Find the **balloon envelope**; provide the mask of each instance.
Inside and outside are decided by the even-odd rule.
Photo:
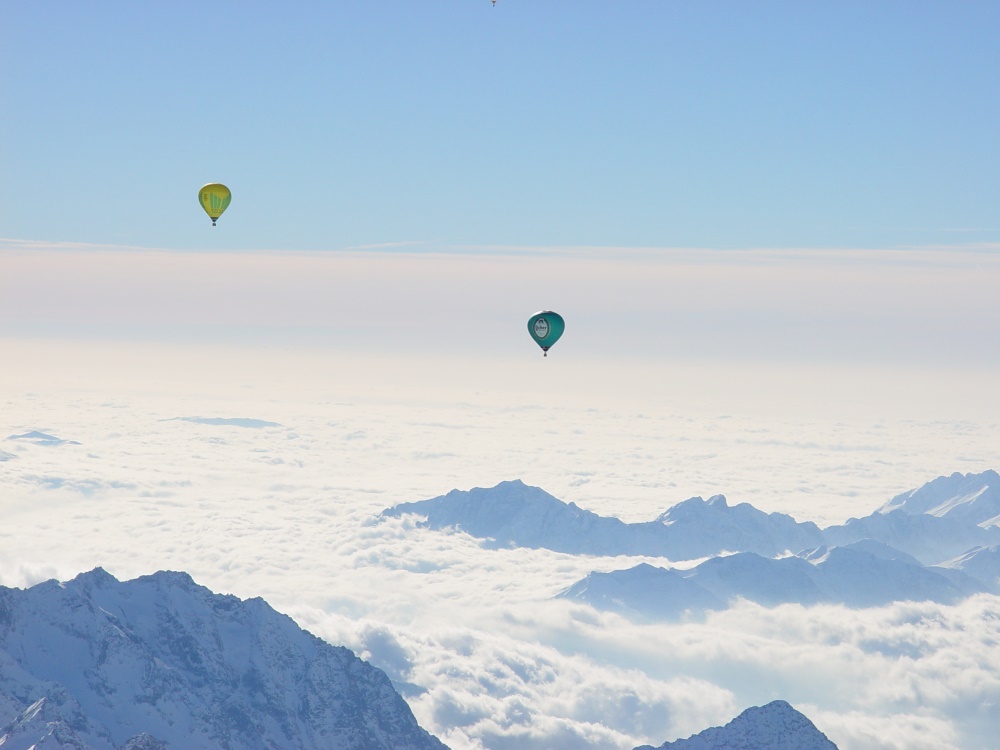
[[[563,319],[559,314],[552,311],[541,311],[532,315],[528,322],[528,329],[531,336],[547,355],[548,350],[561,336],[565,329],[565,324]]]
[[[199,191],[199,201],[205,211],[212,220],[213,225],[230,204],[231,200],[231,192],[226,186],[219,183],[210,183],[201,187]]]

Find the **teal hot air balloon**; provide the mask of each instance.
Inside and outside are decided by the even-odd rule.
[[[543,349],[543,356],[547,356],[548,349],[558,341],[565,329],[565,322],[559,314],[552,311],[544,310],[534,314],[528,321],[528,330],[533,339]]]

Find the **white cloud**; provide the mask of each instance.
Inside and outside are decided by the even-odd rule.
[[[913,713],[901,713],[886,715],[877,715],[861,711],[832,713],[815,706],[802,706],[798,707],[818,725],[835,727],[825,733],[843,750],[854,748],[869,748],[873,750],[963,750],[971,746],[963,744],[953,724],[945,719],[929,715],[924,709]],[[982,738],[988,739],[988,735],[982,734]]]
[[[998,599],[980,596],[955,607],[909,604],[859,612],[838,607],[765,609],[748,603],[698,622],[650,627],[550,597],[593,569],[621,569],[636,560],[573,557],[542,550],[486,550],[465,534],[429,532],[405,518],[372,524],[375,513],[393,504],[518,477],[603,514],[644,521],[692,494],[726,493],[730,500],[830,523],[872,511],[892,496],[942,473],[1000,467],[1000,427],[977,374],[956,372],[931,403],[911,399],[911,393],[936,382],[932,374],[916,371],[906,383],[880,369],[839,370],[846,381],[821,404],[800,376],[824,377],[820,369],[748,367],[733,372],[691,363],[664,367],[630,360],[582,369],[570,359],[425,358],[306,351],[4,340],[0,344],[14,366],[0,371],[0,438],[39,428],[81,445],[43,446],[9,443],[17,459],[0,464],[0,584],[23,586],[101,566],[122,580],[161,569],[186,570],[215,591],[263,597],[315,633],[364,653],[403,683],[420,721],[454,747],[629,747],[681,737],[729,720],[745,707],[782,697],[803,710],[845,750],[884,750],[935,746],[985,750],[993,740],[982,709],[999,701]],[[279,423],[259,429],[173,420],[190,415]],[[60,487],[37,479],[59,477]]]
[[[476,629],[421,622],[386,629],[317,612],[299,614],[330,640],[346,642],[378,665],[406,664],[406,675],[393,675],[428,689],[410,699],[422,722],[450,736],[456,747],[506,747],[497,738],[558,747],[571,727],[577,746],[619,747],[678,738],[727,721],[744,708],[782,697],[797,706],[845,750],[879,750],[940,747],[989,748],[992,738],[984,719],[1000,697],[998,656],[984,650],[1000,636],[1000,598],[982,596],[955,607],[906,604],[871,610],[787,606],[769,610],[744,603],[701,624],[637,626],[617,618],[546,602],[494,611],[478,609]]]
[[[639,669],[625,669],[601,663],[503,632],[502,621],[492,631],[441,625],[428,636],[426,628],[409,627],[387,634],[386,627],[315,613],[314,629],[332,640],[348,643],[361,655],[384,667],[395,680],[420,684],[426,691],[409,697],[411,705],[424,723],[433,727],[456,748],[525,746],[532,747],[627,747],[636,737],[650,739],[665,736],[681,725],[695,732],[734,709],[731,693],[708,682],[683,676],[665,679],[651,679]]]

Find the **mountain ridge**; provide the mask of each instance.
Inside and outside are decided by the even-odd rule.
[[[906,556],[893,559],[888,549],[875,554],[864,546],[823,547],[795,556],[776,559],[745,553],[715,557],[687,570],[668,569],[643,563],[632,568],[607,572],[592,572],[560,592],[555,598],[584,602],[598,609],[618,612],[633,619],[650,620],[674,620],[726,608],[734,599],[743,599],[768,607],[794,603],[808,606],[823,603],[834,603],[856,608],[885,605],[897,601],[933,601],[952,604],[974,594],[987,591],[998,592],[960,571],[929,568]]]
[[[823,541],[818,527],[811,522],[800,523],[785,514],[763,512],[746,503],[731,508],[721,494],[706,501],[699,497],[687,499],[648,522],[626,523],[615,517],[603,516],[558,499],[540,488],[524,484],[520,479],[502,482],[491,488],[457,489],[437,498],[401,504],[382,510],[382,518],[413,514],[426,517],[423,525],[436,530],[455,527],[487,542],[485,546],[544,548],[572,554],[660,556],[676,560],[695,559],[730,551],[749,551],[771,555],[820,545]]]
[[[603,516],[558,499],[545,491],[516,480],[504,481],[491,488],[455,489],[445,495],[420,501],[401,503],[381,511],[382,518],[413,514],[423,517],[422,525],[438,530],[454,527],[484,541],[486,547],[517,547],[544,548],[572,554],[654,556],[677,562],[736,552],[751,552],[770,557],[823,546],[844,546],[866,540],[881,542],[928,565],[946,562],[974,547],[1000,546],[1000,525],[973,523],[971,519],[990,514],[993,506],[983,504],[982,498],[1000,492],[1000,477],[991,470],[978,474],[955,475],[936,479],[883,505],[880,511],[821,529],[812,522],[799,522],[787,514],[762,512],[746,502],[730,506],[724,495],[714,495],[707,501],[697,496],[677,503],[648,522],[626,523],[613,516]],[[932,508],[946,506],[951,510],[943,516],[912,512],[917,506],[906,505],[913,497]],[[977,502],[974,515],[967,509]]]

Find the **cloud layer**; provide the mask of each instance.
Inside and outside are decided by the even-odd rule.
[[[600,359],[639,355],[647,359],[701,358],[716,361],[856,362],[995,367],[1000,361],[993,348],[981,344],[1000,335],[1000,314],[990,300],[1000,279],[1000,255],[995,247],[878,251],[844,250],[712,250],[602,248],[425,248],[420,252],[369,250],[304,253],[258,252],[182,252],[91,246],[67,247],[0,239],[0,332],[9,335],[76,335],[268,343],[297,341],[370,351],[499,354],[531,351],[523,325],[538,308],[555,309],[567,318],[567,332],[557,351]]]
[[[988,706],[1000,700],[999,600],[978,596],[954,607],[905,603],[869,610],[741,605],[698,621],[645,627],[551,597],[590,571],[627,568],[639,558],[582,558],[539,550],[486,550],[466,535],[417,529],[406,518],[374,523],[374,514],[391,505],[517,477],[602,514],[643,521],[693,494],[724,492],[732,500],[826,524],[869,513],[891,497],[942,473],[1000,467],[1000,427],[974,391],[977,374],[951,374],[962,387],[923,407],[908,401],[892,371],[842,370],[857,390],[820,404],[799,370],[748,370],[737,377],[715,367],[677,364],[669,371],[633,361],[582,370],[554,357],[511,365],[500,360],[346,354],[340,351],[3,341],[13,366],[0,373],[0,448],[14,457],[1,464],[0,584],[21,586],[102,566],[121,580],[161,569],[185,570],[215,591],[263,597],[310,630],[367,656],[401,685],[421,723],[455,748],[560,747],[624,748],[688,735],[774,698],[788,699],[845,750],[990,747]],[[34,430],[79,443],[52,445],[3,438]],[[659,375],[691,384],[685,392],[663,389]]]

